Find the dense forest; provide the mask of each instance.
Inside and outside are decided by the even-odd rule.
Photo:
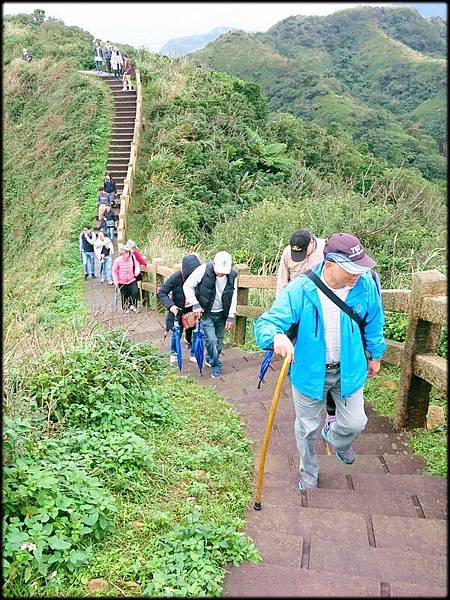
[[[265,33],[249,34],[242,32],[231,32],[189,57],[195,64],[234,74],[244,79],[258,83],[268,99],[271,110],[288,112],[325,127],[337,127],[349,134],[360,149],[372,152],[377,157],[385,158],[392,166],[417,168],[428,180],[442,181],[446,179],[446,159],[438,151],[447,131],[446,70],[447,29],[445,21],[438,17],[423,19],[415,9],[403,7],[390,8],[357,7],[324,17],[293,16],[276,24]]]

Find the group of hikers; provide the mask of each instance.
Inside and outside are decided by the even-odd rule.
[[[350,233],[335,233],[325,240],[318,238],[310,231],[302,229],[294,232],[282,253],[277,277],[276,300],[269,310],[256,320],[254,328],[256,342],[263,349],[269,348],[289,361],[295,411],[295,436],[300,459],[300,477],[298,486],[301,491],[317,487],[319,474],[315,445],[316,433],[321,421],[321,414],[325,403],[328,415],[321,433],[324,440],[333,447],[337,460],[349,466],[357,459],[352,444],[364,429],[367,421],[364,409],[363,390],[367,377],[372,377],[379,372],[386,345],[383,334],[384,320],[379,279],[373,269],[377,264],[366,252],[359,239]],[[182,315],[192,313],[185,335],[191,362],[196,361],[192,346],[192,330],[200,318],[205,332],[206,365],[211,368],[211,378],[220,378],[222,373],[221,356],[225,331],[234,327],[237,301],[237,271],[232,265],[232,256],[222,250],[215,255],[213,261],[201,264],[197,253],[184,256],[181,267],[158,289],[158,296],[167,309],[166,330],[172,329],[177,319],[183,332]],[[169,360],[174,364],[177,359],[173,335]]]
[[[89,224],[85,224],[79,238],[80,257],[83,264],[85,279],[91,278],[96,280],[96,260],[99,265],[100,282],[115,285],[120,292],[123,313],[137,312],[137,307],[139,294],[138,281],[142,280],[141,265],[147,267],[148,263],[133,240],[129,240],[120,249],[117,257],[113,261],[114,253],[113,239],[101,230],[96,234]]]
[[[122,91],[132,91],[131,77],[135,72],[135,67],[130,57],[125,53],[122,54],[117,47],[113,47],[111,43],[107,41],[104,48],[102,48],[101,43],[97,41],[93,50],[93,55],[96,67],[95,66],[96,73],[101,74],[103,73],[103,61],[106,65],[106,72],[110,74],[112,73],[116,79],[122,78],[123,82],[123,86]]]
[[[359,239],[350,233],[335,233],[327,239],[317,238],[310,230],[300,229],[293,233],[281,256],[277,278],[276,299],[272,306],[254,322],[255,342],[263,349],[273,348],[274,353],[286,358],[290,363],[290,374],[295,412],[295,436],[300,459],[300,478],[298,486],[301,491],[317,487],[319,474],[315,445],[316,432],[320,425],[322,409],[326,406],[327,416],[320,435],[333,448],[337,459],[344,464],[353,464],[357,458],[352,444],[364,429],[367,421],[364,409],[363,390],[366,380],[379,372],[386,345],[383,334],[384,320],[379,279],[373,269],[377,264],[366,252]],[[206,354],[205,364],[211,369],[211,377],[217,379],[223,374],[221,357],[225,332],[232,329],[235,321],[237,302],[237,271],[228,252],[220,251],[209,261],[202,264],[197,253],[191,253],[183,257],[181,267],[170,276],[158,290],[158,297],[167,309],[166,331],[173,331],[176,320],[190,350],[190,361],[196,362],[191,334],[200,320],[203,326]],[[112,262],[113,248],[112,239],[100,231],[96,238],[87,224],[79,236],[85,275],[95,278],[94,256],[99,260],[102,280],[119,287],[122,297],[122,310],[136,312],[139,291],[137,285],[141,265],[148,266],[132,239],[120,248],[118,257]],[[170,351],[170,363],[177,362],[175,338],[173,333]]]

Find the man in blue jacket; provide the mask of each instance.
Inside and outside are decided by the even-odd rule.
[[[300,458],[300,490],[317,487],[319,469],[315,452],[315,440],[328,389],[336,402],[336,420],[326,424],[321,435],[334,449],[338,460],[346,464],[353,464],[357,457],[351,445],[365,427],[367,419],[364,411],[363,388],[367,378],[376,375],[380,368],[380,360],[386,346],[383,335],[384,317],[380,297],[375,283],[367,272],[377,264],[366,253],[359,239],[348,233],[337,233],[329,237],[324,248],[324,260],[316,267],[315,272],[326,286],[365,320],[364,333],[366,352],[364,348],[360,330],[357,324],[319,289],[304,273],[289,283],[269,310],[255,322],[255,338],[259,346],[264,349],[273,344],[276,353],[291,360],[290,374],[296,418],[295,423],[295,435]],[[294,347],[285,334],[294,323],[298,323],[298,336]]]

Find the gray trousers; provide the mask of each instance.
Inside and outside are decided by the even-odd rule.
[[[364,429],[367,422],[367,418],[364,410],[363,387],[357,390],[351,395],[342,400],[340,386],[340,368],[326,370],[325,382],[322,400],[318,401],[302,394],[292,386],[294,407],[296,416],[295,425],[295,436],[300,459],[300,476],[306,483],[317,485],[319,469],[317,461],[315,448],[316,432],[320,425],[322,413],[325,407],[325,398],[329,389],[336,403],[336,421],[331,423],[329,438],[335,451],[346,451]]]

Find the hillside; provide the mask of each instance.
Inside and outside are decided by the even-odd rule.
[[[140,68],[143,85],[145,130],[142,136],[130,233],[138,238],[149,256],[161,256],[168,261],[178,262],[187,248],[199,248],[205,257],[211,256],[215,249],[228,248],[236,262],[248,262],[254,272],[264,269],[272,274],[276,269],[280,251],[288,239],[294,223],[309,227],[322,237],[336,230],[350,230],[362,238],[379,262],[382,279],[386,287],[407,286],[412,272],[424,263],[445,269],[445,199],[439,187],[427,181],[416,170],[394,168],[385,160],[376,158],[356,146],[349,135],[340,127],[325,128],[285,113],[268,114],[266,103],[256,85],[228,75],[145,54],[141,56]]]
[[[439,154],[439,145],[446,133],[446,26],[442,19],[425,20],[412,8],[380,8],[358,7],[323,17],[291,17],[275,25],[265,33],[251,35],[243,32],[230,32],[190,57],[194,64],[228,72],[259,84],[272,110],[287,111],[324,126],[337,124],[350,133],[356,143],[397,166],[413,166],[420,170],[425,177],[432,180],[446,179],[446,159]]]
[[[183,56],[201,49],[211,42],[214,41],[224,33],[229,31],[233,28],[227,27],[218,27],[209,32],[176,38],[170,40],[160,49],[159,53],[174,58]]]

